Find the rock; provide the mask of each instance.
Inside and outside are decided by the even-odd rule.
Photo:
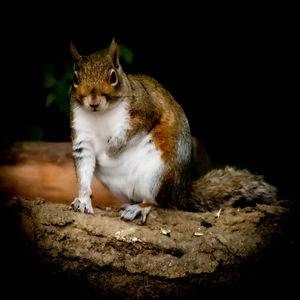
[[[48,290],[48,294],[55,296],[58,292],[67,297],[82,295],[86,297],[116,297],[124,299],[193,298],[203,295],[231,295],[233,291],[238,297],[242,291],[248,295],[257,289],[247,284],[252,281],[256,288],[261,287],[261,279],[265,280],[266,295],[270,295],[269,286],[276,292],[279,286],[274,285],[272,273],[279,268],[279,264],[270,269],[264,267],[274,264],[272,258],[281,254],[289,262],[284,250],[290,253],[294,238],[290,229],[295,219],[295,211],[288,201],[283,201],[270,205],[260,205],[238,209],[234,208],[225,208],[217,219],[216,212],[196,213],[157,208],[150,213],[146,225],[142,226],[139,222],[123,222],[115,211],[109,211],[95,208],[95,215],[87,215],[69,210],[68,205],[51,203],[18,197],[7,200],[2,209],[2,230],[9,242],[4,240],[4,245],[13,247],[13,251],[7,250],[12,256],[22,251],[28,256],[26,261],[16,259],[16,266],[20,271],[23,265],[26,274],[29,267],[34,274],[28,277],[28,282],[37,281],[36,285]],[[172,234],[164,234],[161,229],[167,230]],[[8,227],[14,232],[6,233]]]

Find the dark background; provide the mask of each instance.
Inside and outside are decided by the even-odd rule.
[[[297,199],[297,178],[298,152],[296,146],[299,135],[297,102],[299,98],[295,50],[298,36],[295,32],[297,16],[292,13],[297,10],[293,7],[283,7],[279,4],[265,5],[221,5],[214,3],[209,8],[197,3],[192,7],[180,4],[163,7],[158,2],[141,2],[134,5],[113,3],[110,7],[105,7],[102,2],[90,4],[86,2],[73,3],[65,8],[53,2],[44,2],[33,6],[14,3],[12,7],[2,7],[0,40],[1,44],[1,72],[0,129],[1,141],[35,140],[39,136],[45,141],[68,141],[70,134],[68,115],[54,103],[47,108],[45,104],[49,90],[44,88],[43,82],[49,66],[54,66],[58,75],[63,74],[65,65],[72,64],[68,43],[72,40],[82,55],[108,47],[113,37],[133,52],[133,61],[130,65],[123,63],[124,72],[142,73],[155,77],[171,92],[184,109],[190,122],[192,133],[200,139],[207,149],[215,166],[228,164],[246,168],[255,173],[264,174],[267,180],[279,188],[280,198]],[[245,289],[237,290],[236,295],[261,295],[261,288],[265,288],[263,295],[276,296],[279,288],[284,296],[295,294],[296,290],[298,252],[295,245],[297,233],[295,223],[291,225],[290,235],[286,239],[289,246],[284,243],[276,249],[275,255],[267,256],[261,267],[262,272],[246,268]],[[37,268],[19,243],[15,241],[14,227],[7,226],[10,215],[1,219],[5,246],[1,248],[1,257],[7,262],[8,268],[1,268],[5,277],[4,285],[10,293],[24,293],[46,285],[45,273],[38,272],[32,277],[28,276],[28,270],[35,272]],[[58,289],[49,281],[53,295]]]
[[[108,47],[113,37],[133,52],[132,64],[122,64],[125,72],[146,74],[154,77],[170,91],[186,112],[193,134],[201,140],[209,152],[214,166],[229,164],[248,169],[252,172],[265,175],[266,180],[278,187],[282,198],[292,198],[296,196],[296,155],[295,146],[298,134],[297,130],[296,97],[293,92],[296,82],[293,72],[294,66],[293,56],[295,19],[291,13],[293,8],[289,9],[278,6],[256,7],[217,6],[208,8],[201,6],[190,7],[177,5],[162,7],[153,2],[122,7],[118,6],[105,7],[100,3],[99,9],[82,3],[63,10],[58,6],[47,4],[35,12],[23,12],[21,8],[8,10],[14,29],[7,24],[2,25],[2,61],[5,80],[2,86],[1,113],[1,130],[2,140],[35,140],[37,136],[44,141],[63,141],[70,140],[69,116],[53,104],[46,108],[45,100],[49,91],[42,86],[47,67],[53,65],[58,74],[63,74],[65,65],[72,64],[69,48],[71,39],[81,54],[86,54]]]

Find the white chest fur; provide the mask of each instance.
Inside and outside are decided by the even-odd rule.
[[[86,147],[92,147],[89,151],[90,155],[94,155],[96,161],[95,174],[112,192],[116,194],[137,202],[147,201],[154,203],[163,170],[163,162],[161,159],[161,154],[156,148],[152,140],[151,135],[145,132],[140,132],[130,141],[126,141],[126,132],[129,128],[128,104],[124,101],[112,109],[105,112],[95,112],[85,111],[80,108],[75,109],[74,114],[73,125],[76,135],[75,142],[85,142]],[[125,146],[119,154],[112,156],[108,154],[107,149],[108,141],[112,138],[117,138],[125,143]]]
[[[98,153],[104,151],[108,141],[111,137],[125,132],[129,127],[129,120],[127,104],[125,101],[117,106],[109,110],[102,112],[98,112],[88,111],[83,108],[79,107],[75,108],[73,112],[74,116],[73,121],[73,127],[76,133],[76,140],[79,141],[85,140],[92,142],[95,152]]]

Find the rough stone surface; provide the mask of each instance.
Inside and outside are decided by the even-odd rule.
[[[25,269],[23,276],[27,275],[29,265],[35,274],[31,277],[44,289],[49,289],[48,294],[55,296],[59,291],[59,295],[80,295],[93,298],[97,296],[108,297],[115,296],[122,299],[191,298],[206,295],[227,295],[253,292],[253,288],[273,286],[276,292],[271,272],[290,263],[291,258],[285,256],[285,251],[292,255],[295,238],[290,230],[294,221],[295,212],[289,201],[280,201],[272,205],[258,205],[254,207],[224,209],[220,212],[194,213],[157,208],[150,213],[146,225],[141,225],[140,221],[126,222],[120,220],[120,212],[115,210],[103,210],[96,208],[94,215],[87,215],[72,211],[67,205],[47,203],[41,199],[35,200],[15,197],[6,201],[1,209],[3,217],[1,223],[6,249],[10,244],[14,249],[9,254],[13,255],[22,249],[26,260],[16,258],[22,261],[21,267]],[[261,287],[261,279],[267,283]],[[287,276],[280,273],[275,276]],[[32,289],[36,288],[34,283]]]

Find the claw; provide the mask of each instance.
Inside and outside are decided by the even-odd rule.
[[[90,202],[81,200],[79,198],[75,198],[73,202],[71,204],[70,209],[73,209],[75,211],[79,211],[83,213],[90,214],[94,214],[94,212]]]
[[[121,219],[122,219],[126,221],[131,221],[141,215],[141,220],[142,224],[144,224],[151,209],[151,206],[143,207],[142,208],[139,204],[136,204],[132,205],[128,205],[121,215]]]
[[[141,213],[142,217],[141,222],[142,220],[142,224],[144,224],[146,221],[147,217],[150,212],[151,208],[151,206],[143,208]]]

